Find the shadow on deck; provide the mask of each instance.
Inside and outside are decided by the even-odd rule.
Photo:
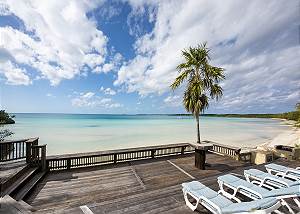
[[[207,185],[213,189],[218,190],[217,181],[218,176],[232,172],[243,175],[243,170],[250,167],[250,165],[245,163],[236,161],[228,157],[208,153],[207,158],[207,170],[200,170],[194,167],[194,156],[190,155],[175,157],[161,158],[154,160],[149,160],[137,161],[112,165],[64,171],[51,172],[37,185],[35,189],[26,201],[40,213],[54,212],[59,213],[83,213],[81,206],[86,206],[94,213],[183,213],[194,213],[185,204],[180,184],[189,181],[196,179]],[[279,161],[285,165],[293,167],[300,164],[296,161],[285,162],[281,160]],[[198,207],[198,213],[208,213],[204,208]],[[265,167],[261,166],[251,166],[257,168],[262,169]]]

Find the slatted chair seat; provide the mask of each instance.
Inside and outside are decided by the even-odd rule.
[[[269,188],[275,187],[277,188],[288,187],[298,185],[300,184],[300,180],[292,180],[280,177],[255,169],[244,170],[244,174],[247,181],[256,183],[261,186],[265,186]]]
[[[272,163],[270,164],[265,165],[266,170],[271,174],[276,174],[274,175],[278,176],[295,180],[300,180],[300,169],[298,166],[296,169],[292,168],[277,164]]]
[[[278,209],[281,205],[279,201],[275,198],[267,198],[248,202],[234,203],[229,199],[218,193],[208,187],[197,181],[193,181],[191,182],[182,184],[183,191],[186,205],[194,211],[197,207],[200,204],[215,214],[243,213],[247,213],[253,211],[259,210],[268,213]],[[196,200],[195,206],[188,200],[188,195]]]

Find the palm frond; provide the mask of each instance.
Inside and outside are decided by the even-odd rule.
[[[174,82],[170,85],[171,89],[174,90],[180,86],[185,79],[187,79],[188,75],[191,73],[191,70],[185,70],[183,71],[182,71],[180,75],[177,77],[176,78]]]
[[[178,65],[177,68],[179,70],[180,74],[170,86],[173,90],[177,88],[181,85],[183,81],[188,80],[186,89],[185,89],[183,97],[183,104],[187,111],[192,113],[196,115],[208,108],[209,104],[209,98],[215,99],[217,100],[221,98],[223,94],[223,89],[218,83],[225,79],[224,70],[223,68],[210,65],[209,63],[210,59],[210,50],[207,46],[207,42],[205,42],[195,47],[190,47],[182,51],[182,55],[184,59],[184,62]]]
[[[210,90],[210,94],[211,98],[218,100],[222,97],[223,93],[223,90],[221,86],[217,84],[213,84]]]

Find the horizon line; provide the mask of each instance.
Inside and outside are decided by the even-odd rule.
[[[186,116],[192,116],[192,113],[74,113],[52,112],[12,112],[10,113],[9,111],[9,114],[60,114],[79,115],[134,115],[132,116],[137,115],[176,115],[181,116],[179,115]],[[206,116],[213,115],[264,115],[281,114],[286,112],[279,112],[277,113],[208,113],[200,114],[201,117],[201,115],[203,116],[208,115]]]

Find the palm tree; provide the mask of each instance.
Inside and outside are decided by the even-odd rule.
[[[296,111],[299,111],[300,113],[300,102],[299,102],[294,106],[296,107]]]
[[[204,112],[204,110],[208,108],[209,104],[209,98],[218,100],[223,94],[223,90],[219,83],[221,80],[225,79],[224,70],[223,68],[213,66],[209,64],[210,58],[209,54],[210,50],[206,47],[206,42],[195,47],[190,47],[182,51],[182,55],[185,61],[177,66],[177,69],[180,73],[170,87],[174,90],[187,81],[187,84],[184,93],[183,98],[183,102],[184,106],[187,111],[192,113],[196,120],[197,124],[197,142],[200,143],[200,128],[199,121],[200,113]]]

